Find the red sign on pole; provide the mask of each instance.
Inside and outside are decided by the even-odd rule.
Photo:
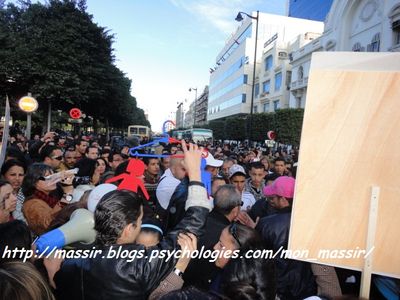
[[[276,133],[273,131],[268,131],[267,135],[268,139],[273,140],[275,140],[276,136]]]
[[[77,119],[81,118],[82,114],[80,109],[76,108],[72,108],[69,113],[70,117],[73,119]]]

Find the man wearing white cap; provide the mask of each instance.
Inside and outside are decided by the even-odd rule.
[[[253,195],[249,192],[245,191],[246,173],[244,169],[241,165],[235,164],[229,169],[229,179],[231,183],[231,184],[235,185],[236,188],[242,196],[242,200],[243,204],[241,208],[241,210],[248,211],[254,205],[256,201]]]
[[[212,177],[217,176],[218,172],[218,168],[219,168],[222,166],[223,162],[222,160],[218,160],[214,158],[214,157],[211,153],[207,152],[207,156],[205,157],[206,163],[206,169],[204,169],[210,173]]]

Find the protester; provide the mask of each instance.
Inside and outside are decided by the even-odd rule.
[[[26,168],[25,164],[17,160],[12,159],[7,161],[2,165],[1,170],[1,174],[5,180],[9,182],[13,188],[13,189],[16,194],[20,190],[24,176],[25,176]]]
[[[32,160],[37,162],[42,161],[42,160],[39,154],[40,153],[40,149],[47,144],[54,141],[54,136],[55,138],[56,134],[57,133],[49,131],[41,138],[33,143],[29,146],[29,154],[32,159]]]
[[[109,157],[111,150],[106,148],[103,148],[101,152],[100,157],[106,160],[107,164],[108,166],[109,164]]]
[[[257,232],[253,229],[237,223],[233,223],[222,231],[220,238],[213,249],[226,253],[232,253],[230,251],[238,251],[238,255],[234,258],[233,254],[219,256],[215,262],[216,266],[221,269],[217,277],[215,277],[211,285],[212,291],[229,299],[261,299],[274,300],[276,296],[276,286],[275,267],[273,261],[269,259],[249,259],[245,257],[245,252],[265,249],[262,240]]]
[[[211,181],[211,195],[213,198],[215,194],[219,187],[223,185],[227,184],[227,183],[224,177],[217,175],[218,176],[214,176]]]
[[[235,220],[239,214],[242,203],[240,194],[233,185],[223,185],[216,191],[214,199],[214,207],[208,216],[206,223],[206,227],[205,234],[200,239],[198,245],[199,252],[203,246],[205,250],[212,250],[214,246],[218,241],[223,230]],[[200,258],[190,262],[188,270],[184,275],[185,285],[192,285],[205,290],[209,290],[211,281],[215,275],[217,271],[215,264],[207,259]]]
[[[319,294],[320,299],[337,299],[341,292],[335,268],[285,259],[277,258],[275,275],[274,263],[264,258],[240,258],[249,250],[267,250],[286,249],[290,225],[294,180],[286,176],[296,175],[297,154],[283,146],[273,149],[264,149],[259,145],[252,147],[246,142],[226,144],[219,142],[207,145],[209,151],[206,171],[212,174],[211,200],[206,200],[205,191],[199,185],[200,178],[197,173],[194,180],[190,160],[174,157],[170,153],[181,155],[181,144],[160,145],[157,151],[168,157],[143,159],[146,169],[143,177],[137,176],[152,197],[150,202],[142,199],[142,194],[116,189],[121,182],[97,185],[107,179],[127,172],[129,147],[111,149],[105,139],[101,141],[102,151],[93,135],[76,135],[74,140],[69,134],[59,131],[59,135],[51,131],[28,142],[21,134],[12,135],[7,150],[6,159],[1,168],[1,175],[7,182],[0,182],[0,256],[4,253],[5,245],[11,249],[29,249],[33,237],[58,228],[70,220],[71,213],[80,208],[94,211],[96,242],[90,245],[75,243],[68,246],[75,250],[94,247],[101,250],[106,259],[98,257],[68,259],[62,262],[52,258],[45,260],[48,277],[59,299],[153,299],[276,299],[301,299]],[[204,250],[239,251],[239,257],[218,257],[214,262],[204,257],[191,260],[182,256],[166,262],[164,258],[149,259],[154,251],[185,249],[200,251]],[[53,183],[46,177],[56,171],[70,170],[76,166],[81,170],[74,180],[69,177],[65,182]],[[127,257],[107,258],[107,254],[119,249],[129,251],[145,251],[143,256],[129,262]],[[381,293],[393,292],[398,282],[385,278],[377,282]],[[0,267],[0,294],[5,299],[17,299],[16,292],[10,289],[13,294],[4,293],[3,268]],[[187,156],[198,159],[200,153],[194,146],[188,151],[183,146]],[[47,299],[46,286],[41,290],[31,291],[40,299]],[[157,207],[148,210],[153,219],[144,219],[143,212],[154,203]],[[45,164],[34,164],[27,170],[30,161],[41,161]],[[34,276],[31,282],[26,280],[26,286],[35,287]],[[214,207],[210,213],[200,206]],[[35,264],[41,272],[41,265],[36,260]],[[147,148],[139,153],[151,153]],[[7,263],[0,257],[0,264]],[[262,235],[261,239],[253,227]],[[27,222],[28,226],[16,219]],[[19,285],[12,283],[13,289]],[[85,229],[81,226],[76,232]],[[26,292],[21,288],[20,295]]]
[[[286,161],[285,159],[281,157],[277,157],[274,161],[274,165],[273,172],[272,174],[268,174],[265,179],[268,185],[269,183],[267,182],[271,182],[273,181],[280,176],[288,176],[290,175],[286,168]]]
[[[159,299],[163,295],[171,291],[180,289],[183,285],[182,275],[185,271],[190,261],[190,257],[185,255],[180,257],[177,262],[175,269],[162,281],[157,289],[152,292],[148,299],[151,300]],[[143,221],[141,227],[141,231],[136,241],[137,244],[141,244],[147,248],[155,246],[163,239],[163,232],[161,228],[161,223],[156,219],[148,219]],[[181,248],[191,251],[197,250],[197,237],[191,234],[184,235],[180,235],[177,241]]]
[[[65,177],[62,188],[63,193],[61,196],[54,193],[57,189],[57,185],[54,181],[45,179],[45,177],[53,174],[53,171],[51,167],[47,165],[39,163],[35,163],[29,167],[26,175],[22,184],[22,191],[25,197],[25,201],[23,205],[23,212],[29,227],[35,235],[39,235],[45,232],[57,213],[61,210],[62,207],[69,204],[72,199],[68,199],[71,197],[73,190],[72,181],[74,176]]]
[[[159,205],[165,210],[167,209],[173,193],[181,181],[185,176],[186,171],[182,163],[183,160],[180,158],[172,158],[170,164],[170,168],[165,171],[164,175],[160,178],[159,183],[156,190],[156,196],[158,200]]]
[[[12,159],[5,162],[1,168],[1,174],[6,181],[10,183],[14,190],[14,192],[17,196],[17,200],[16,209],[12,213],[13,218],[21,220],[26,222],[22,212],[22,206],[25,199],[21,189],[22,182],[26,172],[26,168],[25,164],[15,159]]]
[[[63,154],[60,148],[57,147],[52,145],[45,145],[40,151],[40,161],[45,164],[51,167],[53,171],[58,170],[60,166],[63,159]]]
[[[266,172],[264,168],[264,165],[260,162],[253,162],[249,165],[250,169],[249,172],[250,178],[247,178],[246,181],[245,186],[245,190],[253,195],[256,201],[258,200],[265,199],[264,195],[263,194],[263,190],[265,186],[265,182],[264,177],[266,176]]]
[[[110,166],[112,171],[115,171],[118,166],[122,163],[127,160],[127,157],[123,156],[120,152],[111,152],[108,158]]]
[[[110,168],[105,158],[99,157],[96,161],[96,167],[93,176],[92,180],[93,184],[98,185],[106,172],[108,172]]]
[[[14,191],[12,186],[6,181],[0,180],[0,224],[3,223],[7,222],[13,219],[12,214],[12,213],[16,208],[17,200],[16,195]]]
[[[224,178],[228,180],[229,178],[229,170],[235,163],[235,161],[231,158],[226,158],[223,162],[223,164],[221,170],[221,174]]]
[[[220,297],[219,297],[191,286],[184,289],[180,290],[173,291],[167,294],[160,298],[160,300],[213,300],[224,299]]]
[[[149,218],[147,219],[143,219],[141,227],[141,230],[136,240],[136,243],[144,245],[146,247],[150,247],[155,246],[162,240],[164,232],[161,228],[162,226],[161,222],[157,219],[153,218]]]
[[[265,196],[269,199],[271,206],[277,210],[276,214],[264,217],[259,222],[256,228],[261,234],[267,249],[273,250],[276,253],[280,248],[287,249],[291,216],[291,211],[293,202],[295,182],[293,178],[286,176],[282,176],[275,180],[273,184],[265,187],[264,192]],[[302,299],[317,294],[316,283],[309,263],[293,260],[286,258],[277,257],[277,274],[278,282],[277,288],[279,299]]]
[[[4,263],[0,269],[0,283],[1,299],[12,299],[53,300],[55,299],[51,289],[39,273],[31,263],[14,261],[15,262],[10,262]]]
[[[159,174],[160,170],[160,166],[159,159],[157,158],[150,158],[144,157],[143,160],[146,166],[144,173],[144,185],[150,197],[147,202],[144,203],[151,209],[148,211],[154,215],[155,214],[157,199],[156,195],[156,191],[160,178]]]
[[[78,161],[82,158],[85,157],[86,153],[86,149],[88,148],[88,143],[85,139],[81,138],[82,139],[78,139],[75,144],[76,158],[77,162]]]
[[[8,256],[6,252],[5,253],[6,248],[11,251],[14,249],[20,249],[31,250],[32,239],[30,231],[27,225],[23,222],[19,220],[12,221],[0,224],[0,268],[1,264],[7,261],[19,260],[23,261],[23,256],[18,256],[13,257],[13,255]]]
[[[271,164],[267,156],[262,156],[261,158],[260,156],[260,161],[263,165],[267,175],[270,174],[271,170]]]
[[[246,176],[246,174],[245,169],[241,166],[237,164],[234,164],[229,170],[229,178],[230,182],[234,185],[240,194],[242,195],[242,199],[243,205],[241,209],[245,211],[249,211],[256,201],[253,195],[245,190]]]
[[[166,170],[170,167],[170,164],[171,158],[168,156],[164,157],[161,157],[161,161],[160,176],[162,176]],[[170,155],[170,153],[168,152],[163,152],[163,155]]]
[[[59,171],[64,171],[68,170],[73,169],[76,162],[76,152],[74,149],[68,148],[67,148],[64,153],[63,156],[63,160],[59,166],[60,167],[56,170]]]
[[[206,161],[206,168],[205,170],[209,172],[211,175],[212,176],[216,176],[218,173],[220,167],[222,166],[223,162],[222,160],[215,159],[213,155],[211,153],[207,153],[207,155],[205,159]]]
[[[127,262],[126,258],[103,259],[99,257],[66,260],[61,267],[55,263],[49,274],[55,274],[54,281],[59,299],[97,299],[98,295],[102,295],[103,299],[142,299],[149,296],[151,292],[159,285],[160,281],[173,271],[177,258],[166,261],[158,256],[150,261],[151,251],[172,250],[177,248],[177,238],[181,231],[190,232],[197,236],[202,235],[206,216],[209,206],[205,190],[200,181],[200,165],[201,153],[196,146],[191,145],[188,151],[184,142],[183,147],[185,154],[185,167],[190,179],[189,196],[186,204],[187,212],[184,218],[175,229],[168,233],[167,237],[156,246],[148,249],[134,243],[139,233],[143,214],[140,196],[132,192],[119,190],[108,193],[100,201],[95,211],[95,229],[97,233],[97,243],[103,251],[103,255],[109,255],[112,250],[111,246],[129,251],[136,250],[143,250],[147,253],[145,257],[135,259],[131,262]],[[124,269],[123,273],[117,271]],[[54,272],[58,267],[59,271]]]

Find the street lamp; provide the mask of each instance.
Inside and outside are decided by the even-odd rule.
[[[194,115],[193,126],[196,125],[196,110],[197,94],[197,88],[189,88],[189,92],[191,92],[193,90],[195,91],[195,95],[194,108]]]
[[[256,20],[256,24],[255,43],[254,56],[253,69],[252,88],[251,101],[249,129],[248,137],[249,139],[249,143],[251,142],[252,138],[253,117],[253,105],[254,101],[255,85],[255,74],[256,70],[257,50],[258,30],[259,15],[259,11],[257,11],[257,13],[256,17],[254,17],[244,12],[239,12],[236,18],[234,19],[240,23],[243,19],[243,14],[252,19]]]

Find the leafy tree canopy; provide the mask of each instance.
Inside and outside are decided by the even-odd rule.
[[[80,107],[86,114],[103,121],[107,120],[112,127],[125,127],[130,124],[138,124],[149,125],[142,110],[137,107],[136,99],[131,96],[131,82],[122,71],[115,66],[112,46],[114,37],[108,30],[94,23],[91,16],[86,11],[86,0],[49,0],[47,4],[36,3],[20,0],[18,6],[12,4],[4,5],[4,1],[0,1],[0,79],[0,95],[8,94],[11,100],[15,100],[30,91],[38,101],[42,111],[51,101],[53,109],[60,109],[66,111],[73,107]]]

